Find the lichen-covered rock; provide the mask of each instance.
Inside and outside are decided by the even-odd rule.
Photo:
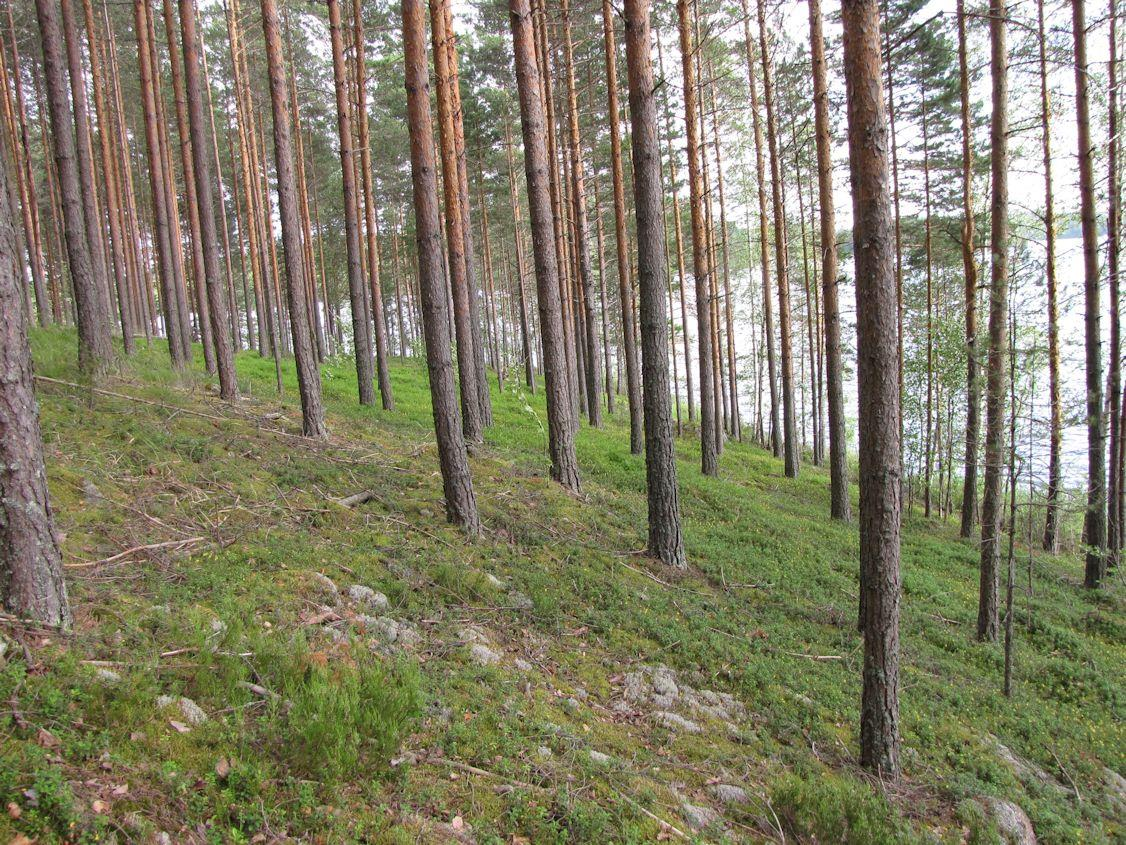
[[[337,586],[332,579],[320,572],[313,572],[311,576],[316,585],[318,592],[331,601],[336,602],[339,598],[339,591]]]
[[[670,730],[693,734],[698,734],[704,730],[700,725],[673,712],[667,711],[659,711],[653,714],[653,719],[657,722]]]
[[[700,805],[695,805],[682,800],[682,813],[689,828],[697,832],[702,831],[716,824],[721,818],[720,814],[712,808]]]
[[[1030,821],[1023,809],[1014,803],[1006,800],[993,797],[987,797],[981,800],[983,805],[994,822],[1001,837],[1002,841],[1006,845],[1036,845],[1037,839]]]
[[[743,788],[736,785],[729,784],[717,783],[708,786],[708,792],[717,800],[726,805],[734,805],[746,803],[748,799],[748,794]]]
[[[347,593],[349,600],[370,610],[380,612],[389,609],[389,601],[386,595],[364,585],[354,584],[348,588]]]
[[[470,655],[472,660],[480,666],[484,666],[495,665],[501,661],[501,655],[483,643],[474,643],[470,649]]]
[[[205,711],[191,699],[186,697],[176,697],[168,695],[162,695],[157,698],[157,709],[165,709],[173,705],[177,707],[187,723],[194,726],[198,726],[207,722],[209,717]]]
[[[610,756],[604,753],[591,749],[588,752],[589,759],[594,763],[601,766],[604,766],[609,764],[611,760]]]

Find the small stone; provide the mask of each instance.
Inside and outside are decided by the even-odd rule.
[[[169,695],[160,695],[156,702],[158,709],[164,709],[175,704],[189,724],[196,726],[203,724],[208,720],[208,716],[204,710],[190,698],[184,697],[177,698]]]
[[[5,659],[7,653],[9,649],[9,642],[4,638],[0,636],[0,665],[2,665]]]
[[[121,681],[121,677],[119,673],[110,669],[104,667],[100,667],[95,670],[95,678],[99,681],[106,684],[116,684]]]
[[[484,666],[493,665],[499,663],[502,655],[485,645],[480,643],[476,643],[471,646],[470,651],[471,658],[480,666]]]
[[[321,592],[335,601],[339,598],[339,590],[335,583],[332,579],[320,572],[313,572],[312,577]]]
[[[747,803],[748,795],[744,789],[736,785],[718,783],[710,785],[708,788],[709,793],[720,802],[727,805]]]
[[[580,686],[576,686],[574,690],[574,696],[581,700],[586,700],[589,695],[588,691],[584,688]]]
[[[487,638],[476,628],[467,626],[460,629],[457,634],[458,638],[464,642],[468,643],[481,642],[487,641]]]
[[[98,503],[106,499],[97,486],[89,479],[83,479],[82,486],[84,497],[88,503]]]
[[[505,586],[505,582],[493,574],[491,573],[484,573],[485,580],[493,587],[497,589],[503,589]]]
[[[528,595],[519,591],[513,590],[508,593],[508,598],[511,606],[522,611],[530,611],[534,609],[534,603]]]
[[[173,840],[167,832],[159,831],[151,838],[152,845],[172,845]]]
[[[579,711],[580,703],[575,697],[570,697],[564,701],[563,708],[569,715],[573,715]]]
[[[211,620],[210,627],[211,635],[216,638],[222,637],[228,630],[227,625],[221,620],[217,618]]]
[[[533,664],[522,658],[516,658],[513,664],[516,669],[522,672],[531,672],[534,668]]]
[[[383,611],[389,608],[389,601],[386,595],[364,585],[354,584],[348,588],[347,593],[348,598],[355,603],[376,611]]]
[[[658,723],[671,730],[694,734],[701,733],[703,729],[697,724],[675,713],[667,711],[659,711],[653,714],[653,717]]]
[[[592,749],[588,751],[590,760],[594,763],[603,766],[610,764],[611,758],[606,754]]]
[[[370,631],[385,641],[393,643],[399,640],[401,633],[400,624],[392,618],[386,616],[374,617],[361,614],[357,619]]]
[[[712,826],[719,820],[720,816],[714,809],[704,806],[694,805],[686,801],[682,801],[682,812],[689,827],[696,831],[702,831]]]
[[[982,803],[993,819],[1001,836],[1002,842],[1006,845],[1036,845],[1037,839],[1030,821],[1024,810],[1014,803],[1006,800],[992,797],[982,798]]]
[[[536,751],[537,757],[542,760],[547,760],[553,758],[553,753],[551,749],[545,746],[539,746]]]

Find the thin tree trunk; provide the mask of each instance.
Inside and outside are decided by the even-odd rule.
[[[677,0],[680,47],[682,55],[684,99],[690,194],[690,203],[699,351],[701,454],[702,472],[706,475],[716,475],[718,453],[712,343],[713,336],[710,301],[711,275],[703,213],[704,200],[698,135],[697,96],[694,56],[695,46],[690,32],[688,0]]]
[[[962,147],[963,216],[962,235],[962,257],[964,280],[965,339],[967,359],[967,409],[964,471],[960,529],[960,537],[969,538],[973,532],[976,512],[978,467],[978,445],[980,437],[980,383],[977,336],[977,297],[978,271],[974,253],[974,238],[972,130],[970,120],[970,80],[969,75],[964,0],[957,1]],[[1054,343],[1055,320],[1054,273],[1054,236],[1049,225],[1048,242],[1049,256],[1049,345]],[[1050,201],[1047,207],[1048,220],[1052,219]],[[1047,164],[1050,186],[1050,161],[1046,159]],[[1044,43],[1041,37],[1040,48],[1043,56]],[[1049,501],[1054,498],[1049,485]],[[1049,514],[1053,506],[1049,502]],[[1058,353],[1055,359],[1058,368]]]
[[[997,639],[999,622],[998,592],[1001,522],[1004,509],[1001,484],[1004,463],[1005,387],[1008,311],[1008,124],[1007,101],[1008,96],[1005,0],[990,0],[990,27],[992,92],[991,147],[992,194],[991,209],[991,247],[992,255],[989,318],[989,348],[986,398],[985,481],[984,485],[977,636],[980,640],[993,642]]]
[[[307,319],[306,284],[298,204],[291,122],[287,99],[288,91],[277,10],[275,0],[261,0],[262,23],[273,118],[275,162],[279,208],[285,259],[290,320],[303,420],[303,432],[308,438],[327,439],[319,371],[317,367],[310,324]]]
[[[535,393],[535,371],[532,351],[533,347],[530,330],[528,311],[524,285],[525,269],[524,249],[521,233],[521,212],[513,159],[513,145],[507,123],[505,129],[505,139],[508,168],[511,207],[513,216],[514,245],[521,334],[522,353],[524,358],[525,380],[530,392]]]
[[[900,559],[900,489],[899,390],[897,380],[897,320],[892,203],[889,191],[888,122],[881,82],[881,49],[878,0],[843,0],[844,66],[848,118],[857,308],[860,488],[861,628],[864,640],[863,687],[861,710],[861,764],[882,777],[897,778],[900,768],[898,714]]]
[[[528,0],[510,0],[509,7],[524,146],[524,155],[537,287],[548,424],[548,434],[552,478],[569,490],[578,493],[581,487],[574,445],[574,426],[568,380],[563,319],[551,217],[552,207],[549,179],[550,165],[546,141],[547,128],[535,54],[532,15]]]
[[[1121,448],[1120,430],[1121,410],[1121,338],[1119,272],[1120,252],[1120,190],[1118,121],[1117,0],[1109,0],[1108,122],[1108,162],[1107,265],[1110,305],[1108,317],[1110,322],[1110,343],[1107,397],[1110,406],[1109,421],[1110,455],[1107,494],[1107,569],[1116,567],[1121,546],[1122,528],[1119,511],[1122,483],[1120,472]]]
[[[375,401],[373,362],[372,357],[372,324],[367,310],[361,263],[359,226],[358,222],[350,106],[345,75],[343,39],[340,0],[327,0],[331,34],[338,131],[342,176],[349,289],[353,324],[353,349],[356,361],[360,405],[373,405]]]
[[[421,0],[402,0],[403,39],[413,190],[418,248],[420,290],[423,302],[427,361],[436,436],[448,519],[471,536],[479,536],[481,528],[457,406],[444,288],[432,125],[430,110],[429,77],[425,43],[425,14]]]
[[[607,113],[610,135],[611,169],[613,184],[615,238],[619,299],[621,310],[622,348],[625,364],[630,421],[630,448],[632,454],[641,454],[643,439],[642,401],[637,348],[632,310],[628,232],[626,218],[618,95],[617,58],[611,0],[602,0],[602,15],[607,94]]]
[[[185,78],[192,157],[204,261],[204,282],[212,332],[212,339],[222,399],[236,400],[238,391],[231,340],[225,329],[228,324],[227,297],[220,270],[219,242],[214,211],[210,147],[207,141],[207,125],[205,121],[196,20],[195,0],[179,0]]]
[[[1098,588],[1106,574],[1106,497],[1105,434],[1103,416],[1103,382],[1101,348],[1101,311],[1098,257],[1098,230],[1095,206],[1095,189],[1093,169],[1094,146],[1091,139],[1089,109],[1089,70],[1087,56],[1084,0],[1072,0],[1078,157],[1084,268],[1085,327],[1088,449],[1088,486],[1084,530],[1086,550],[1085,587]]]
[[[62,210],[68,265],[73,286],[78,327],[78,367],[86,378],[97,379],[106,373],[113,360],[110,326],[104,286],[100,282],[95,267],[86,219],[87,205],[83,201],[83,182],[76,159],[75,132],[76,117],[67,98],[67,72],[62,32],[55,0],[36,0],[36,10],[41,37],[48,109],[54,142],[54,154],[62,199]]]
[[[780,155],[778,150],[777,123],[771,74],[771,62],[764,0],[757,0],[760,48],[763,72],[763,83],[767,122],[766,132],[770,157],[773,213],[775,236],[775,258],[778,292],[783,418],[783,445],[785,472],[788,477],[798,477],[799,465],[793,374],[793,356],[790,325],[791,317],[788,272],[785,211],[782,192]]]

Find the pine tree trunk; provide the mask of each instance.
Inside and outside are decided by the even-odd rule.
[[[510,0],[509,7],[524,148],[524,156],[537,287],[543,366],[548,419],[548,434],[552,478],[569,490],[578,494],[581,488],[574,443],[574,428],[559,283],[559,272],[552,221],[552,206],[549,175],[550,164],[546,141],[547,127],[534,46],[532,14],[527,0]]]
[[[964,283],[965,338],[967,360],[967,405],[964,471],[960,529],[960,536],[967,539],[972,535],[976,516],[978,465],[978,447],[980,436],[980,383],[977,336],[977,295],[978,271],[974,253],[974,238],[972,130],[970,118],[969,78],[964,0],[957,1],[962,147],[962,183],[963,192],[962,256]],[[1054,238],[1049,225],[1049,284],[1053,291],[1049,298],[1050,317],[1054,312]],[[1055,321],[1050,319],[1050,344]],[[1048,220],[1051,220],[1051,203],[1047,207]],[[1050,181],[1050,161],[1046,160],[1049,174]]]
[[[86,378],[96,379],[105,374],[114,359],[105,290],[96,271],[86,218],[83,183],[76,158],[75,127],[76,117],[67,98],[67,72],[62,31],[55,0],[35,0],[42,45],[48,109],[54,142],[54,158],[58,174],[68,265],[74,293],[78,327],[78,367]]]
[[[367,110],[367,77],[364,36],[362,25],[362,0],[354,0],[354,30],[357,101],[357,120],[364,205],[366,241],[371,300],[371,313],[374,323],[374,332],[377,374],[383,410],[393,410],[394,404],[388,365],[389,348],[380,274],[380,260],[378,246],[378,229],[369,137],[369,122]]]
[[[843,0],[844,62],[852,193],[857,314],[860,490],[861,628],[864,640],[863,687],[861,710],[861,764],[882,777],[895,779],[899,775],[898,684],[899,667],[900,531],[900,489],[899,390],[897,378],[897,313],[892,205],[889,189],[888,122],[881,81],[881,49],[878,0]]]
[[[614,206],[615,240],[619,298],[621,310],[622,348],[625,364],[630,421],[630,448],[632,454],[641,454],[643,440],[642,399],[638,360],[637,342],[634,332],[628,234],[625,205],[625,195],[621,143],[620,112],[618,97],[617,52],[612,14],[611,0],[601,0],[607,92],[607,112],[609,127]]]
[[[664,253],[665,234],[661,193],[661,161],[657,130],[657,113],[650,50],[649,0],[626,0],[624,11],[635,207],[637,225],[639,305],[641,324],[642,368],[643,382],[649,552],[668,565],[686,569],[687,565],[681,531],[674,436],[669,397],[667,316],[665,306],[667,280]]]
[[[991,249],[992,255],[989,316],[989,345],[987,370],[985,462],[977,635],[980,640],[993,642],[997,639],[999,624],[998,585],[1001,527],[1003,514],[1002,473],[1004,467],[1006,370],[1008,309],[1008,124],[1007,103],[1008,93],[1005,0],[991,0],[990,11],[991,68],[992,84],[991,155],[992,190],[991,211]]]
[[[521,333],[521,340],[525,371],[525,381],[530,391],[535,393],[535,370],[533,356],[533,345],[531,337],[527,304],[524,285],[525,269],[524,249],[522,240],[521,211],[514,167],[512,142],[507,123],[505,129],[505,140],[508,165],[510,200],[513,217],[514,245],[516,264],[516,277],[519,305],[519,317]]]
[[[793,358],[790,323],[791,318],[786,237],[786,222],[781,180],[781,165],[779,151],[769,48],[769,36],[767,31],[764,0],[757,0],[760,48],[760,56],[762,63],[764,96],[767,119],[766,133],[770,157],[773,215],[775,235],[775,266],[777,275],[781,361],[784,470],[788,477],[798,477],[799,461],[793,375]]]
[[[693,271],[695,279],[699,354],[701,455],[702,473],[716,476],[718,452],[713,368],[714,358],[712,343],[713,335],[710,300],[711,274],[703,213],[704,200],[698,135],[697,90],[694,57],[695,46],[690,32],[688,0],[677,0],[680,47],[682,55],[685,119],[687,141],[693,257]]]
[[[1106,497],[1105,434],[1103,416],[1103,382],[1101,348],[1101,313],[1098,244],[1098,228],[1095,205],[1095,187],[1093,169],[1094,146],[1091,140],[1087,49],[1084,0],[1072,0],[1079,180],[1083,242],[1086,351],[1086,405],[1088,440],[1088,486],[1084,529],[1086,552],[1085,585],[1089,588],[1098,588],[1106,574]]]
[[[320,379],[307,312],[304,255],[301,244],[301,227],[298,208],[291,120],[287,99],[288,89],[283,58],[278,13],[275,0],[261,0],[262,22],[274,128],[273,132],[279,209],[284,250],[290,320],[303,420],[303,432],[308,438],[325,439],[328,434],[325,424]]]
[[[239,397],[231,339],[226,330],[228,323],[227,296],[220,270],[219,245],[214,209],[210,146],[207,139],[207,124],[205,120],[196,21],[195,0],[179,0],[186,90],[193,169],[195,179],[204,266],[203,284],[205,289],[221,397],[231,401]]]
[[[432,126],[430,110],[429,77],[425,43],[425,14],[421,0],[402,0],[403,41],[413,188],[418,248],[420,290],[423,302],[427,361],[435,428],[448,518],[471,536],[477,536],[481,529],[468,462],[466,446],[458,417],[457,398],[451,355],[442,260]]]
[[[331,34],[338,131],[342,176],[349,289],[353,329],[353,344],[359,385],[359,400],[361,405],[373,405],[375,401],[373,362],[372,357],[372,324],[367,310],[361,263],[359,226],[358,222],[350,106],[345,75],[343,39],[340,0],[327,0]]]
[[[0,323],[0,428],[5,434],[0,440],[0,463],[5,469],[0,475],[0,607],[14,616],[68,629],[72,621],[63,574],[63,565],[49,500],[37,403],[35,398],[24,300],[22,264],[15,227],[16,210],[10,203],[8,141],[0,131],[0,312],[6,316]],[[42,30],[47,36],[53,31],[49,20]],[[59,62],[57,42],[51,62]],[[58,39],[58,23],[53,24],[54,37]]]
[[[1121,343],[1119,269],[1120,255],[1120,190],[1118,120],[1117,0],[1109,0],[1108,120],[1107,265],[1110,305],[1108,317],[1110,322],[1110,348],[1108,362],[1107,400],[1110,407],[1109,420],[1109,466],[1107,496],[1107,568],[1112,569],[1117,565],[1122,535],[1121,515],[1119,510],[1122,488],[1121,465]]]

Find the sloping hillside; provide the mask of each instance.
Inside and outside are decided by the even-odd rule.
[[[827,478],[814,467],[787,481],[775,459],[753,446],[729,444],[717,479],[700,475],[691,438],[679,443],[689,573],[679,575],[644,557],[644,469],[619,418],[577,437],[585,494],[573,499],[547,479],[542,399],[510,385],[493,395],[496,423],[471,464],[487,535],[470,543],[444,523],[424,368],[409,361],[394,368],[395,412],[360,408],[350,361],[325,366],[331,444],[302,440],[292,370],[282,402],[273,394],[273,363],[245,353],[238,362],[243,402],[221,404],[200,373],[175,377],[161,348],[141,353],[91,401],[74,385],[72,334],[48,330],[33,337],[52,498],[62,532],[77,623],[71,635],[1,621],[0,709],[0,841],[621,843],[663,841],[992,841],[1008,800],[1024,809],[1042,842],[1111,842],[1126,837],[1124,705],[1126,626],[1120,577],[1099,594],[1083,590],[1078,560],[1035,558],[1032,596],[1018,590],[1015,695],[1001,697],[1001,647],[975,644],[977,553],[948,526],[911,520],[905,533],[902,697],[907,774],[897,785],[875,782],[855,765],[861,654],[856,625],[856,529],[827,521]]]

